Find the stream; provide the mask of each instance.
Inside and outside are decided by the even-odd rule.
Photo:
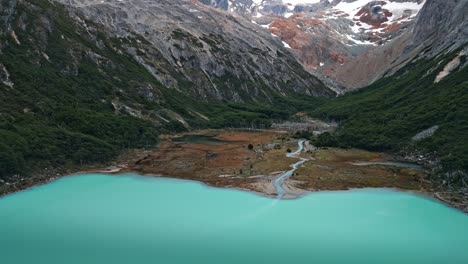
[[[297,169],[297,168],[305,162],[309,160],[308,159],[299,157],[299,155],[302,151],[304,148],[304,144],[305,140],[300,140],[298,143],[298,149],[294,152],[286,154],[287,158],[297,158],[301,159],[297,162],[289,166],[292,168],[292,169],[282,174],[272,182],[276,190],[278,199],[280,199],[284,197],[287,193],[283,186],[285,181],[286,180],[293,175],[293,174]]]

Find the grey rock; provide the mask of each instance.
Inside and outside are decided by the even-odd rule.
[[[430,137],[433,136],[435,132],[439,129],[439,128],[438,124],[427,129],[422,131],[415,135],[412,139],[414,141],[419,141]]]
[[[103,25],[119,38],[127,45],[127,52],[148,69],[160,82],[169,87],[192,95],[203,100],[227,100],[231,101],[270,100],[273,94],[286,95],[292,93],[298,93],[317,96],[334,96],[334,92],[326,87],[323,83],[306,71],[291,52],[283,46],[280,40],[271,36],[268,31],[242,18],[238,18],[194,2],[185,0],[135,1],[123,1],[111,0],[103,2],[96,0],[58,0],[68,6],[70,11],[78,18],[83,17]]]
[[[427,0],[418,17],[415,24],[411,27],[411,31],[407,33],[407,36],[402,36],[405,40],[405,47],[402,53],[398,56],[394,62],[385,68],[384,72],[376,77],[388,76],[393,74],[412,61],[422,58],[426,59],[430,59],[445,53],[448,53],[468,46],[468,0]]]
[[[251,0],[229,0],[229,8],[220,8],[215,0],[208,0],[203,2],[213,7],[237,14],[266,27],[290,46],[303,65],[329,87],[340,93],[344,91],[365,85],[374,80],[374,75],[365,71],[373,71],[373,67],[361,67],[367,63],[366,58],[376,57],[367,55],[367,53],[372,53],[376,46],[384,45],[394,40],[409,30],[414,21],[412,17],[413,11],[409,10],[403,11],[401,15],[406,18],[387,23],[388,12],[384,12],[385,6],[382,1],[369,1],[361,7],[362,12],[358,18],[353,14],[341,13],[334,7],[342,2],[349,3],[355,2],[357,0],[321,0],[317,3],[299,3],[294,5],[286,4],[281,0],[265,0],[253,5]],[[352,26],[357,24],[364,28],[377,26],[381,30],[369,30],[353,31]],[[393,2],[414,2],[421,3],[423,0],[385,0]],[[392,61],[385,59],[383,63],[369,62],[369,64],[388,65]],[[354,71],[364,71],[356,74],[348,73]]]
[[[8,87],[11,88],[13,88],[14,84],[10,79],[10,75],[8,71],[4,65],[0,63],[0,83],[2,83]]]
[[[390,42],[378,47],[373,48],[354,58],[352,62],[346,64],[336,69],[335,74],[335,80],[347,80],[347,89],[354,89],[366,86],[383,77],[392,75],[409,63],[421,58],[430,59],[445,53],[460,49],[468,46],[468,0],[426,0],[425,4],[419,12],[418,16],[413,24],[409,25],[407,30]],[[458,68],[462,68],[467,64],[463,64]]]
[[[11,25],[12,21],[15,11],[17,0],[0,0],[0,35],[5,35],[5,34],[10,32],[11,30]]]
[[[412,41],[406,50],[416,49],[422,46],[431,47],[430,51],[425,52],[425,57],[432,57],[439,54],[447,48],[451,51],[456,49],[464,45],[468,42],[468,0],[427,0],[420,14],[412,31]]]

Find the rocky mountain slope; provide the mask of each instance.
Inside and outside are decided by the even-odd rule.
[[[289,48],[298,43],[317,40],[300,33],[291,34],[296,42],[283,42],[269,31],[280,27],[261,28],[260,19],[277,19],[271,22],[298,27],[298,21],[324,34],[335,31],[330,25],[340,19],[321,20],[315,27],[311,19],[301,21],[303,12],[286,17],[291,10],[289,4],[282,15],[255,15],[258,23],[244,17],[254,14],[248,7],[244,15],[232,14],[189,0],[162,1],[74,0],[0,0],[0,188],[4,181],[15,181],[22,175],[32,172],[109,161],[124,150],[130,148],[154,147],[159,133],[210,127],[268,127],[272,120],[283,120],[300,111],[314,112],[322,118],[338,120],[342,125],[336,137],[343,145],[379,150],[418,152],[434,157],[453,182],[463,178],[467,169],[466,137],[467,79],[467,0],[428,0],[412,24],[394,39],[382,45],[360,51],[351,60],[335,60],[335,65],[340,65],[330,78],[352,80],[356,88],[371,80],[377,80],[374,85],[333,100],[308,96],[323,96],[332,98],[336,95],[302,66],[299,60],[306,65],[307,56]],[[370,46],[348,43],[341,46],[347,51]],[[336,6],[361,2],[348,0],[331,2]],[[323,42],[323,54],[337,42]],[[346,30],[352,30],[353,21],[346,17]],[[318,6],[328,4],[323,0]]]
[[[267,34],[264,39],[253,33],[255,29],[245,26],[234,18],[218,12],[192,10],[199,6],[188,1],[180,1],[181,5],[171,1],[162,2],[142,1],[143,6],[128,8],[128,14],[120,9],[127,4],[114,1],[104,4],[79,4],[75,7],[48,0],[0,0],[0,190],[8,182],[19,182],[24,175],[59,173],[68,168],[109,161],[125,149],[152,147],[157,143],[159,133],[210,127],[267,127],[273,119],[283,119],[289,116],[287,109],[294,109],[294,105],[286,95],[316,100],[305,95],[335,96],[333,92],[306,71],[280,42]],[[205,29],[197,25],[203,14],[214,28]],[[259,104],[272,101],[283,104],[280,110],[266,105]],[[184,25],[182,17],[193,19],[189,26]],[[174,12],[159,12],[167,8],[174,8]],[[214,25],[214,20],[224,21],[222,25]],[[159,23],[167,13],[167,23]],[[250,104],[234,104],[238,101],[248,101]]]
[[[422,9],[414,24],[409,27],[407,31],[394,40],[386,44],[370,50],[355,58],[348,64],[336,69],[335,74],[337,80],[346,76],[350,87],[361,87],[366,85],[383,77],[390,76],[398,70],[413,61],[423,58],[430,59],[449,53],[466,45],[468,38],[468,0],[448,1],[428,0]],[[366,65],[366,67],[356,67],[353,65]],[[459,51],[463,54],[467,51]]]
[[[358,79],[352,75],[343,74],[342,68],[353,68],[357,66],[357,61],[360,60],[359,67],[369,71],[374,70],[365,64],[373,65],[374,61],[366,61],[366,54],[377,47],[387,44],[408,31],[419,11],[424,5],[424,0],[391,0],[383,1],[361,0],[267,0],[234,0],[230,1],[220,0],[201,1],[201,2],[226,11],[235,13],[267,29],[274,35],[280,38],[285,46],[293,50],[308,69],[315,74],[329,78],[346,89],[352,89],[369,83],[373,79],[363,74]]]
[[[145,70],[130,58],[115,51],[119,46],[95,26],[82,27],[70,18],[64,9],[42,0],[0,0],[0,184],[2,188],[4,182],[28,173],[45,171],[52,174],[53,168],[75,164],[83,164],[106,161],[113,157],[126,146],[144,147],[154,145],[158,140],[158,128],[153,124],[162,123],[156,116],[162,114],[161,106],[166,99],[163,95],[164,87],[145,73]],[[148,118],[151,111],[154,115],[153,122]],[[146,114],[142,114],[142,109],[146,109]]]
[[[58,0],[68,6],[70,11],[74,13],[77,20],[86,25],[80,16],[103,26],[124,42],[128,38],[140,38],[138,45],[125,45],[123,52],[130,54],[143,65],[164,85],[191,95],[203,100],[225,100],[238,102],[252,100],[270,100],[274,94],[285,94],[298,93],[317,96],[331,96],[335,94],[304,69],[289,50],[284,47],[281,42],[252,23],[212,9],[196,2],[183,0],[137,1],[109,0],[105,1],[95,0]]]
[[[464,197],[468,192],[468,121],[468,37],[468,0],[428,0],[408,35],[402,37],[391,45],[398,45],[392,54],[385,54],[385,50],[373,54],[373,60],[386,56],[390,59],[387,65],[379,66],[381,77],[372,85],[334,100],[317,111],[321,117],[340,121],[341,126],[334,138],[323,138],[324,142],[370,149],[400,152],[406,159],[424,164],[433,170],[433,175],[438,184],[450,188],[463,187]]]

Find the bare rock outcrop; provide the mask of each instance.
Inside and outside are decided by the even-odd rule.
[[[291,48],[305,67],[323,81],[337,90],[349,90],[369,84],[375,79],[374,72],[382,67],[392,63],[395,58],[391,55],[382,54],[386,57],[382,62],[373,60],[379,60],[382,53],[380,47],[391,43],[409,31],[418,13],[424,4],[424,0],[336,0],[306,1],[274,0],[253,1],[249,0],[233,0],[229,1],[217,0],[201,0],[205,4],[229,12],[237,14],[267,29],[274,35],[279,37],[287,48]],[[390,54],[398,53],[398,43]]]
[[[10,75],[8,71],[4,65],[0,63],[0,83],[2,83],[10,88],[13,88],[14,84],[10,79]]]
[[[136,39],[138,44],[132,43],[127,46],[127,52],[143,65],[162,83],[166,86],[192,95],[203,100],[224,100],[240,102],[250,100],[270,100],[274,94],[285,95],[295,93],[316,96],[332,96],[336,94],[307,71],[297,60],[294,54],[283,46],[280,40],[274,37],[267,31],[249,21],[206,6],[195,1],[179,0],[140,1],[57,0],[67,5],[77,18],[83,17],[100,24],[110,30],[125,43],[127,39]]]

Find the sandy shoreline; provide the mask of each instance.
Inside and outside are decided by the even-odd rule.
[[[294,180],[288,179],[284,183],[283,187],[286,191],[286,194],[280,199],[289,200],[298,199],[311,193],[326,192],[338,192],[365,189],[387,189],[400,192],[416,194],[432,200],[440,202],[449,207],[468,213],[468,208],[465,203],[461,204],[452,202],[443,198],[440,194],[442,192],[428,192],[415,190],[411,190],[391,187],[381,187],[371,188],[367,187],[357,188],[335,189],[308,190],[299,188],[298,186],[302,182]],[[257,179],[257,182],[253,183],[248,187],[230,186],[224,186],[214,185],[200,179],[195,179],[181,178],[164,175],[150,175],[152,174],[143,175],[133,172],[127,171],[122,173],[118,172],[110,172],[106,170],[96,170],[89,172],[82,172],[71,175],[77,175],[85,173],[97,173],[115,175],[124,174],[128,173],[146,177],[166,178],[170,179],[194,181],[202,183],[210,187],[228,189],[234,189],[248,192],[256,194],[260,196],[276,199],[278,199],[278,194],[273,184],[273,183],[283,172],[277,172],[272,175],[261,175],[251,176],[251,178]],[[465,206],[463,210],[460,205]]]
[[[172,142],[174,135],[164,137],[158,149],[132,151],[124,155],[111,166],[101,169],[95,167],[81,168],[72,168],[68,170],[51,170],[30,178],[17,179],[15,183],[5,184],[0,183],[0,196],[48,183],[63,176],[96,173],[115,175],[130,173],[151,177],[162,177],[198,181],[213,187],[230,188],[253,192],[260,195],[276,199],[278,195],[273,182],[282,174],[291,169],[290,165],[297,161],[292,157],[286,157],[287,149],[297,150],[297,140],[289,138],[283,133],[268,131],[253,132],[222,130],[196,131],[200,135],[208,135],[224,142],[216,145]],[[366,188],[386,188],[426,195],[443,202],[449,206],[468,212],[468,190],[446,190],[428,181],[422,173],[410,169],[381,166],[354,166],[353,162],[382,162],[391,161],[381,154],[359,150],[317,149],[296,156],[309,160],[299,167],[291,177],[285,180],[282,187],[285,191],[284,199],[297,199],[312,192],[327,191],[342,191]],[[249,150],[247,145],[252,145],[253,149]]]
[[[19,188],[13,191],[2,193],[0,193],[0,198],[16,193],[44,185],[68,176],[79,176],[85,174],[90,174],[94,173],[99,174],[116,175],[133,174],[138,176],[147,177],[164,178],[199,182],[213,188],[232,189],[249,192],[260,196],[274,199],[278,199],[276,191],[272,182],[283,172],[276,172],[275,175],[261,175],[253,176],[251,177],[259,180],[248,187],[231,186],[224,186],[214,185],[201,179],[189,178],[183,178],[164,175],[140,174],[137,172],[118,170],[114,168],[112,169],[94,169],[83,171],[79,171],[64,175],[56,176],[52,176],[41,181],[23,188]],[[299,199],[309,194],[321,192],[336,192],[349,191],[363,189],[389,189],[391,190],[419,195],[432,200],[437,201],[447,206],[461,211],[468,214],[468,208],[467,203],[455,203],[444,198],[441,194],[443,192],[426,192],[396,188],[381,187],[373,188],[366,187],[328,190],[324,189],[318,190],[307,190],[297,187],[301,182],[289,179],[284,182],[283,187],[288,193],[280,199],[288,200]]]

